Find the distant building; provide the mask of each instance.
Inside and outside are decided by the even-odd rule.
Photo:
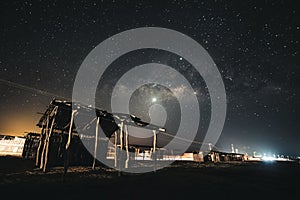
[[[0,156],[11,156],[22,157],[23,150],[25,142],[26,139],[23,137],[12,136],[6,135],[1,135],[0,144]]]
[[[35,159],[36,157],[37,150],[39,143],[40,137],[40,133],[39,133],[30,132],[25,135],[25,140],[26,138],[24,145],[23,151],[22,153],[22,157],[26,159]]]
[[[239,161],[244,161],[245,159],[245,155],[240,153],[233,153],[217,151],[214,150],[210,152],[204,157],[204,161],[217,162],[222,162]]]

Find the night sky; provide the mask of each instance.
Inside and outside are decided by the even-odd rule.
[[[231,151],[231,143],[242,152],[246,152],[250,154],[254,151],[262,153],[293,155],[300,155],[299,95],[300,85],[299,74],[300,70],[299,49],[300,16],[297,1],[147,1],[0,1],[0,102],[0,134],[21,135],[30,131],[39,131],[35,125],[53,97],[72,98],[72,90],[77,71],[88,53],[104,40],[118,33],[129,29],[143,27],[164,27],[184,33],[195,40],[205,48],[216,64],[222,76],[225,86],[227,98],[227,113],[225,125],[221,137],[216,145],[220,150]],[[163,51],[144,49],[121,57],[110,67],[121,70],[107,72],[97,91],[102,99],[98,99],[98,106],[109,111],[106,94],[112,89],[113,85],[126,70],[140,64],[151,62],[163,63],[182,71],[187,76],[193,73],[191,65],[177,56]],[[133,97],[130,111],[146,120],[149,106],[146,102],[154,97],[168,95],[167,88],[148,86],[139,89]],[[206,130],[209,117],[209,101],[202,78],[196,75],[188,79],[199,89],[198,100],[203,113],[201,117],[200,129]],[[178,106],[174,97],[163,101],[169,114],[168,122],[170,127],[178,114]]]

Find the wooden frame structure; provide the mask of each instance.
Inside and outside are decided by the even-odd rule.
[[[136,116],[125,114],[112,114],[102,110],[89,108],[81,105],[80,109],[74,110],[71,102],[63,101],[55,99],[51,101],[49,106],[40,119],[37,125],[41,130],[38,146],[36,152],[36,166],[46,172],[48,167],[60,165],[64,165],[64,174],[66,174],[69,166],[72,165],[89,165],[94,169],[97,164],[102,164],[96,160],[98,153],[100,153],[106,156],[107,152],[98,152],[99,145],[107,145],[109,141],[113,142],[115,147],[114,164],[120,171],[124,168],[128,168],[130,159],[129,152],[133,145],[129,143],[129,137],[128,126],[137,126],[152,130],[153,136],[152,150],[154,161],[157,161],[155,156],[157,145],[157,133],[160,132],[165,131],[165,129],[142,121]],[[93,152],[88,151],[83,144],[74,122],[74,117],[80,113],[88,114],[90,112],[96,112],[96,116],[84,126],[79,128],[88,129],[92,128],[94,130],[93,135],[89,135],[89,140],[94,146]],[[104,141],[99,135],[99,127],[101,127],[106,137]]]

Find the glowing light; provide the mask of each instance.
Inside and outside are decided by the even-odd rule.
[[[154,96],[152,99],[152,102],[156,102],[157,100],[156,96],[155,98]]]
[[[264,161],[275,161],[276,159],[276,158],[269,156],[263,156],[262,159]]]

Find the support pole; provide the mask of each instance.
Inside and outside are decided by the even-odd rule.
[[[156,155],[156,144],[157,140],[156,135],[156,130],[153,130],[153,152],[154,166],[154,171],[156,171],[156,158],[157,160]]]
[[[95,135],[95,139],[94,154],[92,169],[94,170],[95,169],[96,161],[97,153],[98,143],[98,139],[99,125],[100,117],[97,117],[96,126]]]
[[[129,158],[129,153],[128,138],[128,130],[127,125],[124,126],[125,132],[125,141],[126,155],[125,168],[128,168]]]
[[[115,131],[114,146],[115,150],[114,155],[114,166],[117,167],[117,157],[118,153],[117,155],[118,148],[117,150],[117,144],[118,136],[117,131]]]
[[[139,155],[140,149],[141,148],[137,147],[135,149],[135,159],[136,161]]]
[[[36,153],[36,161],[35,165],[38,166],[40,161],[40,157],[42,142],[43,144],[44,134],[44,127],[42,127],[41,130],[41,135],[40,135],[38,147]]]
[[[46,147],[46,143],[47,139],[49,132],[48,134],[49,130],[49,125],[50,117],[48,113],[47,118],[46,126],[45,135],[43,139],[44,140],[43,143],[43,148],[41,154],[40,165],[40,169],[44,168],[43,167],[44,161],[44,156]]]
[[[121,174],[122,167],[123,151],[123,122],[121,122],[120,127],[120,152],[119,167],[118,176],[122,175]]]
[[[153,141],[153,152],[156,152],[156,144],[157,140],[156,135],[156,130],[153,130],[153,138],[154,136]]]
[[[66,144],[65,150],[64,163],[64,176],[67,172],[67,171],[69,164],[69,154],[71,141],[72,135],[73,124],[74,116],[77,111],[78,110],[73,110],[71,116],[70,124],[69,127],[68,140]]]
[[[121,122],[120,133],[120,142],[121,150],[123,147],[123,125],[124,127],[123,122]]]
[[[46,144],[45,157],[43,167],[43,172],[46,172],[47,165],[48,161],[49,147],[50,140],[52,133],[54,124],[57,111],[58,107],[56,106],[53,110],[54,114],[53,115],[51,124],[49,132],[47,136]]]

